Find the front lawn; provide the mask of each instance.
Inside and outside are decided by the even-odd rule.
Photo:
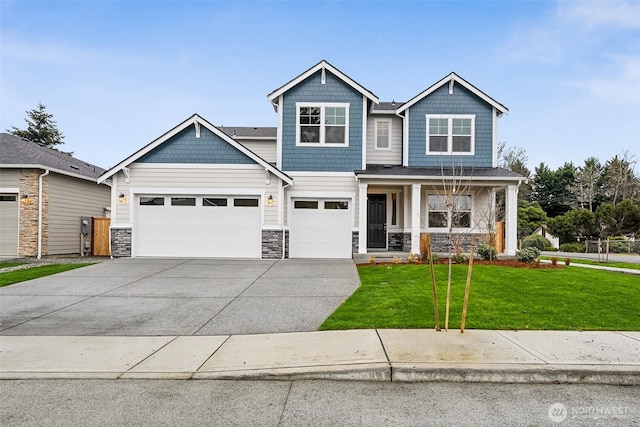
[[[74,269],[92,264],[90,263],[80,263],[78,264],[52,264],[23,269],[2,273],[0,273],[0,287],[23,281],[29,280],[54,274]]]
[[[577,267],[552,269],[540,268],[518,268],[490,265],[474,265],[466,324],[465,328],[522,330],[529,329],[573,330],[640,330],[640,277]],[[429,269],[428,265],[401,264],[390,265],[362,266],[358,268],[362,284],[321,326],[320,330],[371,328],[434,328],[433,302]],[[467,265],[454,265],[449,328],[459,328],[467,270]],[[444,330],[447,265],[435,265],[441,326]]]

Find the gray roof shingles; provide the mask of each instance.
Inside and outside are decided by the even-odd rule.
[[[226,126],[221,126],[217,128],[226,134],[231,137],[242,138],[269,138],[276,139],[277,135],[277,127],[248,127]]]
[[[448,177],[452,177],[456,176],[461,177],[486,178],[524,179],[525,177],[509,170],[501,168],[492,168],[486,167],[454,169],[451,167],[405,167],[398,165],[367,165],[367,170],[355,170],[355,175],[398,176],[421,176],[438,177],[443,176]]]
[[[78,159],[72,156],[59,151],[41,146],[35,143],[7,133],[0,133],[0,167],[11,168],[13,164],[16,167],[41,167],[54,169],[60,172],[96,179],[106,170]]]

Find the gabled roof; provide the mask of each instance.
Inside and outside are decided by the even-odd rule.
[[[471,92],[495,108],[500,114],[509,112],[508,108],[501,104],[458,75],[454,71],[419,94],[405,103],[396,111],[398,114],[404,111],[441,87],[447,84],[452,85],[451,88],[457,83],[464,87]]]
[[[275,140],[277,136],[277,127],[253,127],[221,126],[217,128],[232,138],[245,139],[271,139]]]
[[[75,158],[71,155],[49,148],[44,147],[31,141],[6,133],[0,133],[0,168],[28,168],[47,169],[60,174],[96,182],[98,177],[106,171],[104,169],[94,165]]]
[[[197,114],[195,114],[190,117],[178,125],[122,161],[112,168],[107,171],[98,178],[98,183],[101,183],[132,163],[139,159],[190,126],[195,126],[198,132],[199,126],[203,126],[210,131],[254,161],[266,169],[290,184],[293,184],[293,179],[232,138],[215,126]]]
[[[268,100],[275,105],[277,104],[277,98],[309,77],[319,71],[323,71],[327,70],[367,98],[377,104],[379,101],[377,96],[372,92],[365,88],[325,60],[323,60],[313,66],[281,87],[275,90],[268,95]]]

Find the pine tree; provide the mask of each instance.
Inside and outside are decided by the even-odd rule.
[[[55,119],[53,121],[53,114],[47,113],[45,105],[39,102],[37,108],[26,112],[28,117],[24,119],[28,125],[27,130],[21,130],[14,126],[10,129],[7,129],[8,132],[14,135],[34,142],[44,147],[55,149],[57,145],[64,144],[64,135],[58,130]]]

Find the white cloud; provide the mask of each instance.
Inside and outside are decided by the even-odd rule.
[[[601,78],[582,79],[584,80],[572,83],[572,85],[583,89],[595,96],[600,98],[609,100],[619,104],[627,104],[640,111],[640,58],[636,56],[623,56],[620,55],[611,57],[611,61],[616,65],[614,68],[617,72]]]
[[[640,29],[640,2],[631,0],[587,1],[582,0],[578,1],[562,1],[558,2],[558,16],[563,20],[569,21],[592,30],[607,27],[615,30],[626,29]]]

